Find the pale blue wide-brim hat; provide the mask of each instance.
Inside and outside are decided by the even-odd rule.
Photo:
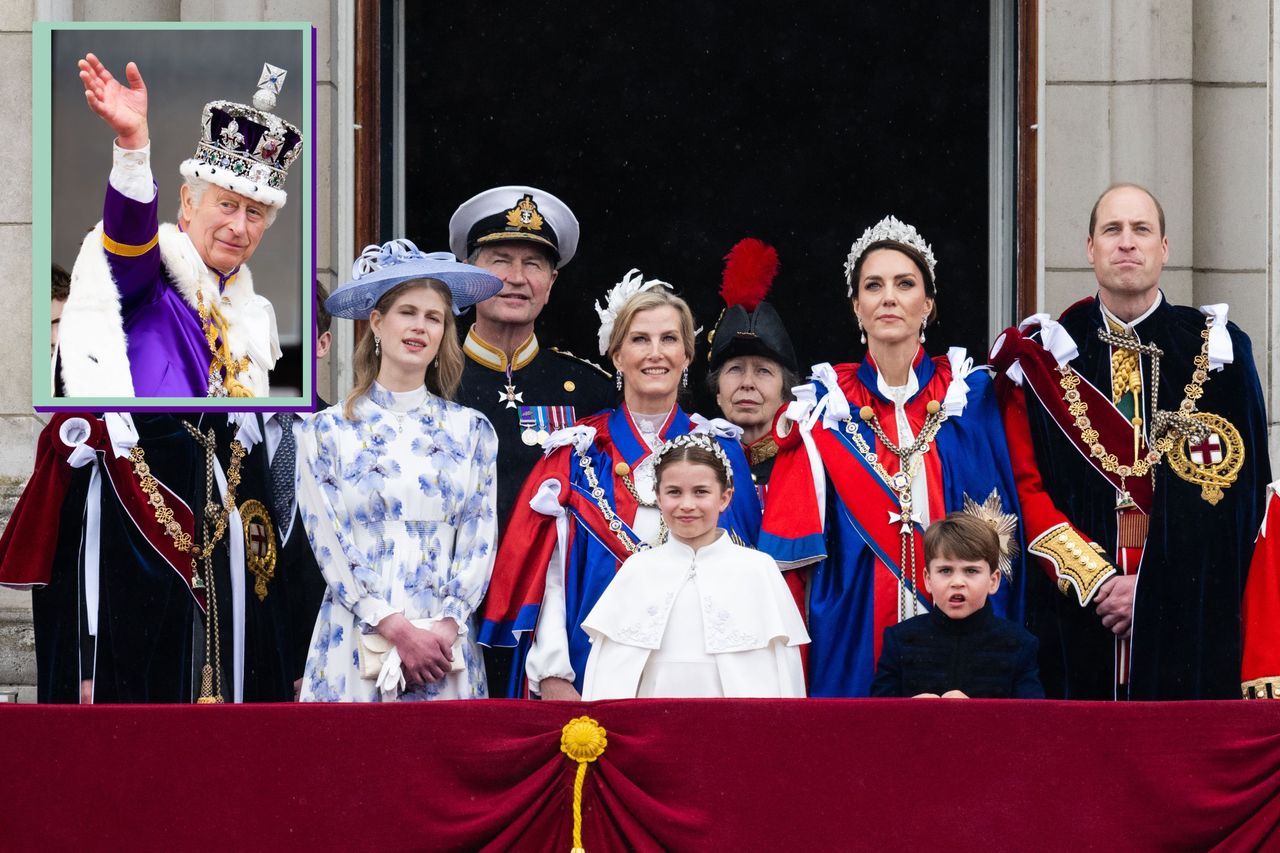
[[[476,266],[458,262],[453,254],[446,252],[423,253],[408,239],[396,239],[382,245],[368,245],[352,266],[352,280],[341,285],[324,303],[331,316],[366,320],[385,292],[402,283],[419,279],[433,279],[444,283],[451,290],[453,313],[460,314],[475,304],[496,295],[504,285],[499,278]]]

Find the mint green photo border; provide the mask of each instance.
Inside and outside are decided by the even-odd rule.
[[[315,376],[313,299],[314,295],[314,196],[313,141],[315,88],[312,25],[305,22],[37,22],[33,23],[32,76],[33,83],[32,120],[33,149],[32,220],[32,359],[32,399],[35,410],[148,411],[264,411],[312,409]],[[50,357],[50,307],[48,283],[52,260],[52,33],[59,30],[270,30],[297,31],[301,46],[302,65],[300,85],[305,86],[301,127],[307,139],[300,156],[292,168],[301,175],[302,247],[300,292],[302,303],[302,383],[301,396],[250,398],[122,397],[53,397]]]

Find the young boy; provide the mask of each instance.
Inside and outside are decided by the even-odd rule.
[[[986,599],[999,588],[1001,575],[998,569],[1000,553],[999,535],[991,524],[970,514],[954,512],[929,527],[924,535],[925,583],[935,605],[931,611],[885,629],[881,653],[871,690],[872,697],[1015,698],[1044,698],[1037,665],[1038,641],[1019,625],[995,616]]]

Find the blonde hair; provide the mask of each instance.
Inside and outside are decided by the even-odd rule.
[[[426,369],[424,380],[429,392],[448,400],[453,399],[461,380],[464,364],[464,356],[458,340],[455,318],[452,309],[452,294],[447,285],[436,279],[424,278],[404,282],[388,290],[378,301],[373,310],[382,315],[387,314],[396,301],[408,290],[415,287],[425,287],[441,296],[445,304],[444,327],[436,357]],[[375,354],[374,335],[371,324],[366,329],[354,352],[353,363],[355,378],[354,386],[344,402],[343,415],[347,420],[355,420],[354,405],[357,399],[368,392],[380,371],[382,356]]]
[[[666,306],[675,308],[680,317],[679,326],[687,359],[692,363],[696,346],[693,315],[687,303],[682,299],[664,288],[657,287],[636,294],[629,299],[619,311],[610,333],[606,354],[611,360],[621,348],[625,337],[636,315],[642,312]]]

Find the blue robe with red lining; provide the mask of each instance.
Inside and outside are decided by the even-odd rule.
[[[820,421],[812,429],[825,477],[825,517],[820,511],[814,473],[796,424],[786,437],[777,437],[781,447],[770,482],[759,547],[785,566],[806,573],[808,586],[806,616],[812,640],[806,668],[810,695],[824,697],[868,696],[885,627],[897,623],[900,550],[898,524],[889,522],[885,503],[898,510],[892,491],[872,475],[852,494],[840,487],[847,478],[838,470],[867,470],[843,429],[828,431]],[[967,375],[967,402],[962,414],[945,420],[923,461],[929,488],[928,518],[935,519],[962,508],[965,494],[980,504],[995,490],[1005,513],[1019,514],[1017,495],[991,375],[981,368]],[[869,358],[862,364],[841,364],[833,368],[857,429],[891,475],[898,471],[899,461],[858,417],[859,408],[870,404],[887,436],[898,435],[894,403],[879,393],[875,363]],[[953,374],[947,357],[929,359],[920,352],[913,367],[920,389],[904,406],[914,436],[920,434],[929,400],[943,402]],[[1012,583],[1007,578],[991,601],[996,615],[1021,623],[1023,608],[1023,561],[1014,557]],[[925,588],[920,525],[916,524],[918,598],[925,608],[930,606]],[[815,383],[819,403],[828,391],[821,383]],[[1014,539],[1022,551],[1022,528],[1020,522]]]
[[[570,655],[579,692],[591,643],[580,626],[629,553],[604,521],[573,447],[557,448],[538,462],[524,483],[501,542],[485,603],[479,642],[492,646],[518,647],[514,681],[521,681],[523,661],[542,606],[547,568],[557,542],[556,519],[533,510],[528,503],[547,480],[559,482],[559,502],[569,513],[569,528],[565,559],[565,606]],[[594,427],[597,436],[587,453],[605,499],[622,523],[624,532],[634,541],[636,537],[631,528],[638,505],[614,470],[618,462],[626,462],[633,471],[651,452],[623,406],[578,420],[577,425]],[[737,535],[746,544],[754,547],[759,536],[762,511],[755,488],[736,488],[730,506],[721,516],[719,526]],[[734,483],[751,484],[750,468],[739,442],[731,438],[716,438],[731,462]],[[677,406],[660,433],[666,441],[693,430],[689,417]]]

